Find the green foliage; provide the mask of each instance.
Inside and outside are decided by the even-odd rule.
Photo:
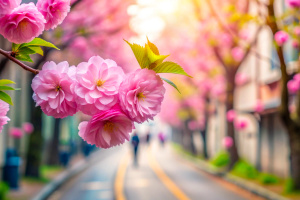
[[[43,56],[43,51],[41,47],[41,46],[53,48],[59,50],[56,46],[51,43],[44,40],[40,38],[36,38],[31,41],[32,42],[20,44],[12,44],[12,53],[16,59],[21,60],[19,61],[33,62],[31,58],[30,59],[30,55],[37,54],[39,54]]]
[[[216,167],[224,167],[228,165],[230,161],[230,157],[229,153],[225,151],[223,151],[219,152],[214,158],[211,158],[213,159],[209,162]]]
[[[249,163],[243,160],[239,160],[234,166],[232,172],[235,175],[239,176],[243,178],[250,179],[254,179],[258,177],[259,173],[255,168],[254,166],[253,166]]]
[[[12,90],[16,90],[16,89],[6,85],[9,84],[14,84],[16,83],[12,81],[7,79],[4,79],[0,80],[0,99],[7,103],[11,105],[13,105],[13,103],[11,97],[5,92],[3,91]]]
[[[288,178],[285,182],[284,187],[284,193],[288,194],[294,192],[295,188],[294,190],[294,184],[292,178]]]
[[[0,182],[0,199],[2,200],[6,200],[7,198],[7,194],[9,190],[9,186],[5,183],[4,182]]]
[[[165,58],[166,58],[170,55],[160,55],[158,49],[155,44],[151,43],[147,37],[147,44],[145,44],[145,47],[139,45],[134,43],[132,44],[125,40],[124,40],[131,48],[139,64],[142,69],[147,68],[152,70],[156,72],[157,73],[168,73],[179,74],[184,75],[190,77],[184,70],[181,66],[176,63],[168,61],[167,62],[163,62]],[[172,81],[166,79],[162,79],[172,86],[179,92],[178,88],[177,87]]]
[[[169,73],[185,75],[190,77],[192,76],[190,76],[185,72],[181,66],[173,62],[167,61],[165,62],[164,62],[153,69],[156,73]]]
[[[259,176],[259,181],[263,184],[267,185],[271,184],[275,184],[279,182],[280,179],[276,176],[271,174],[263,173],[262,172]]]
[[[163,78],[161,77],[162,80],[166,82],[172,86],[181,94],[181,93],[177,87],[172,81],[165,78]]]

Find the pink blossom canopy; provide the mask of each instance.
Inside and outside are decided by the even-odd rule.
[[[11,13],[12,10],[20,5],[21,1],[22,0],[0,0],[0,17],[2,17],[7,14]]]
[[[4,125],[7,124],[8,120],[9,121],[11,120],[6,116],[8,111],[9,111],[9,104],[1,100],[0,101],[0,132],[2,132],[3,128]]]
[[[43,32],[45,25],[45,20],[42,14],[38,11],[36,7],[32,2],[28,4],[23,4],[16,8],[9,14],[5,15],[4,17],[0,18],[0,34],[4,36],[9,41],[17,44],[30,42],[32,40]]]
[[[227,110],[226,117],[228,122],[233,122],[236,116],[236,114],[234,110],[229,110],[228,112]]]
[[[244,119],[236,119],[234,123],[235,128],[239,131],[245,130],[248,126],[248,121],[247,121]]]
[[[25,133],[30,134],[34,131],[34,127],[32,123],[28,122],[24,122],[26,123],[23,123],[22,128],[23,129]]]
[[[299,8],[300,6],[300,0],[286,0],[287,5],[289,5],[291,7],[295,7]]]
[[[23,135],[22,129],[14,127],[12,127],[11,129],[10,127],[9,133],[13,138],[17,138],[17,139],[22,137]]]
[[[68,62],[63,62],[56,64],[52,61],[50,62],[46,62],[43,67],[39,74],[35,76],[32,82],[32,88],[34,92],[33,98],[36,102],[36,106],[41,106],[41,108],[46,115],[52,116],[56,118],[62,118],[74,115],[77,111],[77,107],[74,96],[74,89],[73,91],[74,83],[74,79],[72,79],[71,74],[72,71],[70,70]]]
[[[161,104],[163,100],[165,91],[162,80],[153,70],[145,69],[139,69],[134,72],[129,74],[122,83],[120,87],[119,94],[120,104],[122,108],[125,112],[132,120],[136,122],[141,123],[149,119],[153,119],[153,117],[159,113],[161,108]]]
[[[67,14],[70,10],[70,0],[39,0],[37,3],[37,7],[38,9],[43,15],[46,21],[45,28],[45,30],[53,29],[57,27],[57,25],[61,24],[67,15]]]
[[[109,110],[101,111],[92,117],[90,121],[84,121],[79,124],[79,136],[88,143],[94,145],[94,143],[97,147],[104,148],[109,148],[118,145],[123,144],[127,140],[128,142],[130,138],[129,134],[134,128],[133,122],[123,113],[119,106],[115,106]]]
[[[228,149],[228,148],[232,147],[233,143],[234,143],[232,137],[228,136],[226,136],[225,138],[224,136],[222,143],[224,147]]]
[[[276,42],[279,46],[281,46],[286,42],[288,41],[289,37],[288,33],[287,33],[284,31],[279,31],[275,33],[274,38]]]
[[[92,56],[88,62],[83,62],[78,65],[76,74],[77,82],[75,89],[75,92],[77,96],[76,98],[79,108],[79,110],[88,115],[93,115],[103,110],[108,110],[116,104],[118,100],[118,93],[119,87],[124,77],[124,73],[121,67],[117,66],[117,64],[112,60],[108,59],[104,60],[99,56]]]

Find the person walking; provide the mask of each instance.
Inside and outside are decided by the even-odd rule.
[[[131,143],[133,147],[134,159],[134,163],[137,167],[138,163],[138,157],[137,159],[138,155],[138,149],[139,143],[140,141],[138,136],[136,132],[135,132],[132,137],[131,139]]]

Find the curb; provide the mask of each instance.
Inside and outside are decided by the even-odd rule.
[[[32,200],[44,200],[46,199],[56,190],[63,184],[71,178],[76,175],[85,170],[90,164],[94,162],[98,151],[95,151],[97,152],[93,152],[87,159],[82,160],[74,165],[70,168],[67,169],[63,172],[57,176],[57,177],[44,187],[42,189],[39,193],[32,198]]]
[[[221,178],[226,181],[231,183],[258,196],[271,200],[291,200],[287,198],[268,190],[260,186],[233,175],[218,171],[217,169],[209,166],[206,162],[199,160],[195,158],[190,155],[185,154],[173,148],[171,148],[173,152],[182,158],[190,162],[197,168],[209,174],[220,177]]]

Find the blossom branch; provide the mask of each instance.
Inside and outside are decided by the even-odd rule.
[[[17,64],[25,70],[29,71],[35,74],[38,74],[39,72],[39,70],[34,69],[21,62],[14,57],[12,56],[10,51],[5,51],[1,49],[0,50],[0,54],[4,55],[6,57]]]

